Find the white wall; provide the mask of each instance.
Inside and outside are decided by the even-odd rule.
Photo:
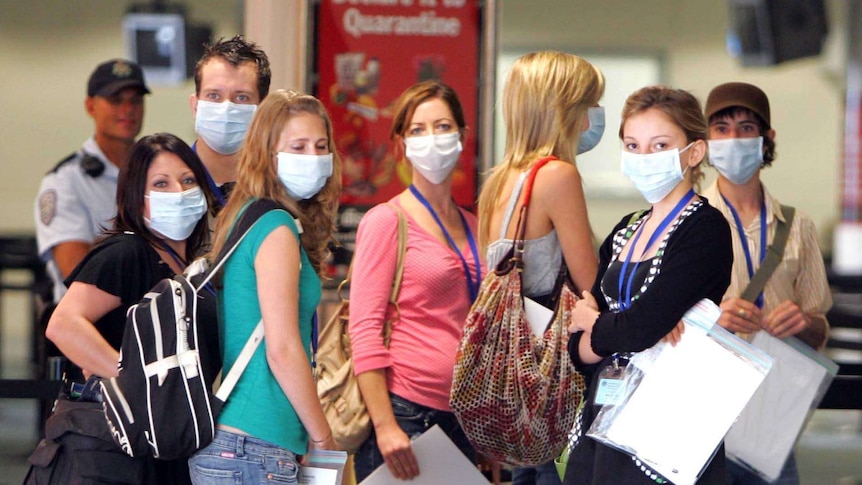
[[[773,167],[765,171],[764,180],[778,197],[812,215],[819,228],[824,251],[831,250],[831,228],[838,216],[839,176],[843,124],[843,73],[825,69],[822,59],[799,60],[775,67],[744,68],[727,56],[723,45],[727,18],[725,1],[651,0],[592,1],[588,0],[497,0],[501,10],[499,40],[501,49],[554,48],[575,52],[619,54],[645,52],[664,55],[666,84],[690,90],[702,100],[713,85],[735,79],[759,84],[770,96],[779,154]],[[5,142],[0,147],[0,231],[32,232],[32,204],[42,174],[78,147],[92,132],[92,121],[83,110],[86,80],[94,66],[103,60],[123,55],[120,22],[132,0],[0,0],[0,132]],[[155,87],[147,100],[143,133],[170,131],[189,141],[194,138],[192,117],[187,100],[194,87],[190,80],[181,87]],[[183,0],[193,21],[211,23],[216,37],[233,35],[243,30],[243,0]],[[620,199],[590,198],[588,206],[596,235],[603,237],[624,212],[642,205],[636,198],[626,197]],[[844,0],[829,0],[833,32],[842,30]],[[608,126],[605,137],[615,137],[616,127]],[[280,19],[272,19],[273,26],[284,25]]]
[[[78,147],[93,132],[93,122],[84,109],[87,79],[97,64],[115,57],[124,57],[121,24],[124,13],[134,2],[126,0],[0,0],[0,131],[4,141],[0,148],[0,232],[33,232],[33,203],[42,175]],[[146,98],[146,113],[142,134],[164,131],[171,132],[190,142],[194,139],[193,116],[187,100],[194,90],[194,82],[190,80],[178,87],[151,86],[152,94]],[[242,32],[242,0],[182,0],[192,21],[211,25],[214,37],[231,36]]]
[[[551,48],[574,53],[660,53],[665,61],[665,84],[691,91],[703,102],[712,86],[729,81],[746,81],[760,86],[770,97],[773,126],[777,133],[777,160],[762,176],[771,191],[785,203],[798,206],[813,217],[818,227],[823,251],[830,252],[832,227],[839,216],[840,174],[843,128],[843,72],[836,72],[834,59],[828,56],[794,61],[774,67],[743,68],[725,53],[726,1],[652,0],[623,0],[617,1],[501,0],[500,51]],[[616,200],[588,197],[588,207],[594,231],[602,239],[626,211],[642,207],[644,202],[627,196]],[[833,33],[842,33],[844,1],[827,1]],[[607,126],[604,137],[617,138],[617,126]],[[618,158],[607,162],[617,166]]]

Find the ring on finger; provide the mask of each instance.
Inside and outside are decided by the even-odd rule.
[[[741,309],[738,309],[737,313],[739,316],[744,318],[746,316],[746,312],[745,310],[740,308]]]

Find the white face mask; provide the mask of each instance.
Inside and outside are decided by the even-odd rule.
[[[443,182],[453,170],[463,149],[460,140],[460,133],[456,131],[452,133],[410,137],[404,138],[406,150],[406,156],[417,171],[431,183],[437,185]]]
[[[325,185],[333,170],[333,154],[319,155],[311,155],[282,152],[278,152],[277,157],[277,171],[279,178],[285,186],[289,195],[297,200],[309,199],[319,192]]]
[[[257,105],[247,104],[237,104],[230,102],[217,103],[199,100],[197,103],[195,123],[195,131],[205,141],[208,146],[218,153],[228,155],[238,152],[242,145],[249,125],[257,108]]]
[[[681,150],[675,148],[665,151],[647,154],[638,154],[623,150],[621,158],[621,170],[633,183],[647,201],[652,204],[657,203],[669,194],[684,178],[684,173],[681,168],[680,154],[692,146],[693,142]]]
[[[734,184],[741,185],[749,181],[763,164],[763,136],[754,138],[738,138],[715,140],[708,140],[710,162],[719,172],[723,176]]]
[[[579,137],[579,142],[577,154],[582,154],[594,148],[601,140],[605,127],[605,108],[600,106],[598,107],[592,107],[588,108],[589,128],[581,133]]]
[[[200,187],[194,187],[183,192],[166,192],[152,191],[144,197],[149,198],[149,209],[150,215],[149,219],[144,218],[150,229],[171,240],[182,241],[188,238],[208,208],[206,199]]]

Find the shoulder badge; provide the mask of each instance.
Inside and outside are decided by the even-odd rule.
[[[50,189],[42,193],[39,198],[39,209],[41,222],[45,225],[49,225],[52,221],[56,213],[57,194],[56,190]]]

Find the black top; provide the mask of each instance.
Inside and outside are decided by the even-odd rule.
[[[175,273],[146,240],[132,233],[113,235],[93,248],[72,272],[65,282],[68,287],[74,282],[91,284],[104,291],[121,299],[120,306],[109,312],[94,324],[98,331],[113,348],[120,349],[126,322],[126,314],[130,306],[139,302],[145,294],[162,279],[174,277]],[[210,322],[212,331],[202,328],[201,359],[205,369],[205,376],[211,385],[221,365],[220,361],[215,296],[206,291],[198,293],[202,298],[198,305],[197,321],[199,325]]]
[[[653,346],[673,329],[686,311],[703,298],[708,298],[718,304],[730,283],[731,269],[733,259],[730,228],[721,213],[703,201],[694,201],[683,211],[662,242],[655,257],[640,263],[632,290],[634,300],[625,311],[619,312],[618,297],[618,265],[611,265],[642,219],[629,225],[632,214],[622,218],[600,248],[599,272],[592,291],[601,312],[592,331],[591,345],[594,351],[605,358],[598,364],[586,365],[581,362],[577,350],[582,333],[573,334],[569,341],[569,352],[578,370],[583,373],[588,386],[583,413],[583,431],[587,431],[600,407],[593,404],[598,372],[610,363],[614,352],[637,352]],[[565,483],[597,485],[655,483],[637,466],[630,456],[584,436],[570,454]],[[722,445],[697,484],[726,484],[724,450]]]

